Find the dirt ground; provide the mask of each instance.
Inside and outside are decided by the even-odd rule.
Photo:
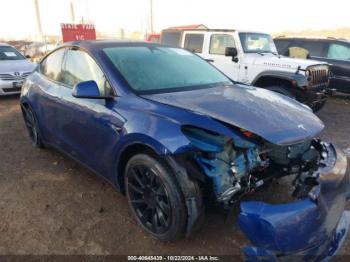
[[[52,149],[39,150],[32,147],[23,123],[17,97],[0,98],[0,254],[122,254],[159,255],[163,254],[184,255],[224,255],[241,254],[241,248],[248,243],[236,224],[236,218],[239,212],[238,208],[228,216],[210,210],[202,229],[189,238],[170,243],[162,243],[146,235],[132,217],[125,198],[110,185],[64,155]],[[322,136],[325,140],[332,141],[341,148],[346,149],[350,148],[350,97],[340,96],[329,100],[326,106],[318,115],[327,124]],[[272,201],[281,199],[281,195],[286,195],[285,184],[270,186],[269,190],[258,193],[257,197]],[[350,254],[350,239],[347,239],[341,251],[342,254]]]

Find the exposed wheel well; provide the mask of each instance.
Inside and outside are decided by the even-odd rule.
[[[146,153],[152,155],[156,155],[156,152],[150,147],[146,145],[138,143],[131,145],[124,149],[124,150],[119,158],[117,169],[117,181],[119,185],[120,189],[120,191],[124,194],[125,194],[124,181],[124,174],[127,163],[130,158],[134,155],[140,153]]]
[[[275,78],[276,77],[266,76],[268,77],[264,77],[260,78],[257,82],[255,82],[254,86],[261,87],[277,86],[281,86],[285,87],[290,88],[292,89],[293,85],[292,84],[289,80],[285,79]]]

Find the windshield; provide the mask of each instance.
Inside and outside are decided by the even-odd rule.
[[[229,79],[208,63],[194,54],[183,49],[157,46],[135,46],[131,47],[116,47],[103,49],[104,53],[108,56],[117,70],[121,73],[132,89],[138,93],[146,94],[147,93],[155,93],[179,91],[193,89],[210,87],[222,83],[232,83]]]
[[[257,33],[239,33],[240,40],[242,45],[242,47],[245,53],[277,53],[277,50],[271,36],[267,34]]]
[[[23,55],[20,54],[17,50],[10,46],[0,46],[0,60],[21,60],[25,59]]]

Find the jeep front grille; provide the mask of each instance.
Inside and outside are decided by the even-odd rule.
[[[329,70],[327,65],[321,65],[317,66],[314,66],[308,67],[309,73],[310,71],[309,82],[309,87],[317,88],[318,87],[323,87],[328,85],[329,75]]]

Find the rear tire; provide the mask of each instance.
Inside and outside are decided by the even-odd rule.
[[[161,240],[166,241],[177,239],[184,236],[186,223],[187,219],[187,215],[184,198],[182,192],[174,175],[164,161],[158,160],[146,153],[140,153],[130,158],[126,166],[125,173],[125,189],[128,202],[134,216],[143,229],[154,237]]]
[[[41,135],[38,127],[38,123],[34,113],[33,113],[32,109],[28,106],[22,106],[22,111],[24,119],[25,124],[30,138],[32,142],[33,147],[38,148],[43,148],[44,146],[43,144]]]

